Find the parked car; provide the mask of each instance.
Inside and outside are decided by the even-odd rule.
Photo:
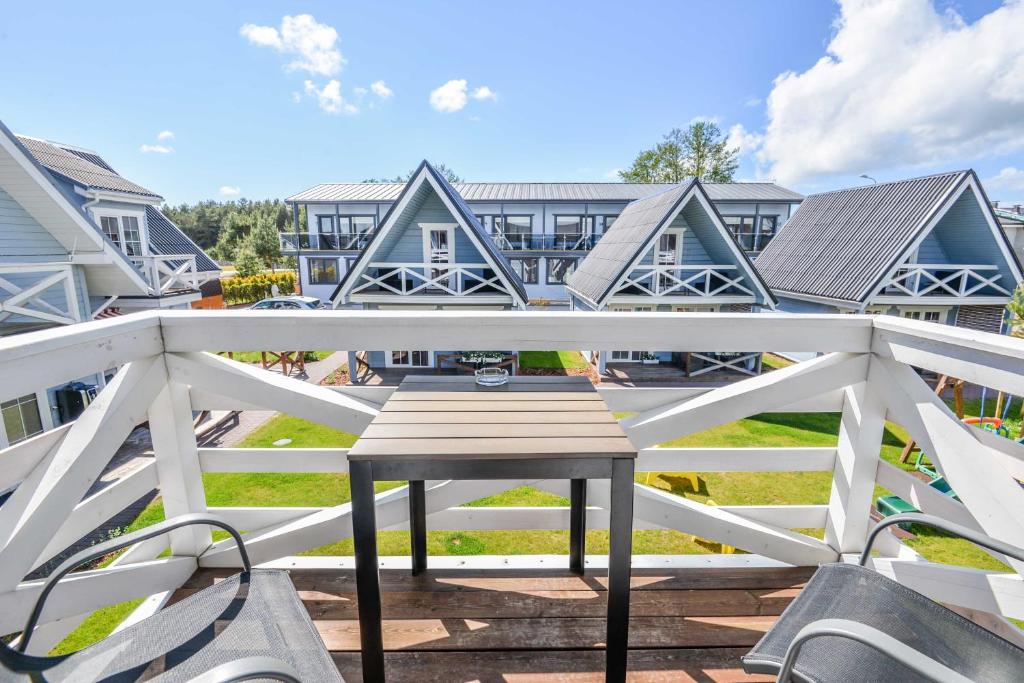
[[[279,310],[314,309],[325,308],[320,299],[307,296],[292,295],[290,296],[281,296],[264,299],[250,306],[249,310]]]

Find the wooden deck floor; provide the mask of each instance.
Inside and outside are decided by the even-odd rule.
[[[519,681],[603,681],[605,587],[602,569],[580,578],[563,571],[517,570],[432,570],[417,578],[402,570],[382,570],[384,634],[389,681],[479,681],[483,683]],[[738,658],[754,644],[795,595],[812,572],[801,568],[769,569],[712,569],[634,570],[631,596],[630,681],[738,681],[771,679],[744,675]],[[361,681],[354,575],[350,570],[292,570],[293,582],[347,682]],[[225,570],[199,570],[172,599],[178,599],[232,572]]]

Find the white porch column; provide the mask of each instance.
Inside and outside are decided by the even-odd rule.
[[[166,518],[188,513],[203,512],[207,510],[195,434],[188,386],[169,379],[167,385],[160,391],[149,410],[149,420],[160,488]],[[170,533],[171,550],[173,555],[198,556],[213,544],[210,527],[197,525],[183,528]]]
[[[885,422],[885,408],[877,393],[877,388],[865,381],[844,388],[844,402],[840,426],[834,472],[826,522],[825,541],[840,553],[853,553],[862,551],[867,536],[875,482]]]

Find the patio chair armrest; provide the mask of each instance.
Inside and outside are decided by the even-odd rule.
[[[842,619],[822,619],[808,624],[799,631],[789,646],[777,677],[776,682],[789,682],[802,646],[811,639],[824,636],[845,638],[874,649],[928,679],[942,683],[971,683],[969,679],[885,633],[873,627],[854,621]]]
[[[289,664],[282,660],[265,656],[254,656],[245,658],[219,665],[210,671],[192,679],[189,683],[239,683],[244,681],[261,680],[268,679],[285,683],[302,683],[296,670]]]
[[[877,523],[869,534],[863,551],[859,560],[860,566],[865,566],[874,542],[879,534],[886,528],[893,525],[908,522],[941,530],[955,535],[977,545],[1000,553],[1008,557],[1024,562],[1024,550],[999,540],[990,537],[973,529],[943,519],[933,515],[922,513],[901,513],[886,517]]]
[[[243,543],[240,533],[219,516],[205,513],[192,513],[178,516],[90,547],[73,555],[58,566],[46,579],[21,636],[17,649],[21,652],[25,652],[31,635],[39,620],[46,600],[59,581],[70,572],[82,565],[116,551],[154,537],[162,535],[182,527],[201,524],[218,527],[228,532],[235,539],[245,571],[251,571],[251,564]]]

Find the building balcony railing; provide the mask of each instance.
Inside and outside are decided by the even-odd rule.
[[[487,264],[413,263],[369,263],[350,293],[353,298],[374,294],[409,296],[447,295],[458,297],[493,295],[512,296],[496,272]]]
[[[897,270],[893,276],[882,288],[881,295],[885,297],[910,298],[927,297],[950,297],[958,299],[975,296],[1009,296],[1011,291],[998,283],[1002,278],[998,266],[990,265],[944,264],[909,264]]]
[[[588,251],[600,240],[601,235],[593,234],[558,234],[494,233],[492,237],[499,248],[505,251]]]
[[[129,259],[139,268],[151,289],[152,295],[161,296],[180,291],[196,291],[200,286],[196,263],[196,258],[194,254],[169,254],[167,255],[132,256]]]
[[[701,297],[707,298],[729,295],[748,297],[753,297],[754,292],[743,283],[743,276],[735,265],[642,265],[634,269],[616,289],[615,295],[663,296],[667,295]]]
[[[282,251],[286,253],[298,251],[348,251],[364,249],[373,235],[372,230],[361,233],[286,233],[279,233]]]
[[[847,561],[865,547],[877,485],[921,510],[1024,547],[1024,445],[962,424],[918,373],[919,369],[953,376],[1017,396],[1024,395],[1024,340],[916,321],[878,316],[543,312],[408,311],[154,311],[0,338],[0,402],[116,367],[120,369],[78,420],[0,451],[0,491],[18,487],[0,509],[0,634],[15,633],[25,622],[43,582],[23,577],[154,488],[160,488],[166,517],[198,512],[215,513],[242,530],[252,563],[340,572],[340,558],[300,557],[299,553],[352,538],[351,503],[297,507],[225,507],[208,504],[203,474],[223,472],[348,472],[347,448],[238,448],[198,447],[192,417],[203,410],[274,410],[357,435],[363,433],[394,389],[386,386],[326,387],[277,374],[208,353],[222,349],[502,349],[525,351],[560,349],[750,352],[819,352],[817,358],[721,387],[597,387],[609,410],[633,414],[620,422],[638,454],[639,472],[820,472],[832,479],[825,504],[711,506],[639,483],[634,484],[634,528],[673,529],[741,549],[748,555],[700,555],[701,577],[718,569],[733,582],[744,569]],[[161,608],[198,568],[238,568],[241,560],[233,540],[214,540],[206,530],[182,529],[135,545],[110,565],[80,572],[57,587],[29,649],[44,652],[95,608],[146,597],[131,620]],[[961,569],[927,561],[897,535],[884,531],[869,562],[879,571],[936,600],[970,612],[1024,619],[1024,564],[1011,560],[995,569]],[[568,529],[568,508],[463,506],[522,484],[567,497],[568,481],[429,481],[425,494],[430,529]],[[762,413],[841,413],[836,445],[821,447],[662,447],[657,445]],[[888,421],[905,429],[943,473],[955,499],[879,458]],[[136,425],[149,420],[154,457],[140,468],[96,493],[89,488]],[[381,528],[401,529],[409,520],[409,489],[403,485],[377,494],[376,517]],[[586,490],[590,528],[607,527],[608,483],[593,481]],[[638,567],[682,567],[682,556],[634,557]],[[515,568],[515,558],[492,558],[488,566]],[[447,603],[440,600],[433,615],[443,620]]]

